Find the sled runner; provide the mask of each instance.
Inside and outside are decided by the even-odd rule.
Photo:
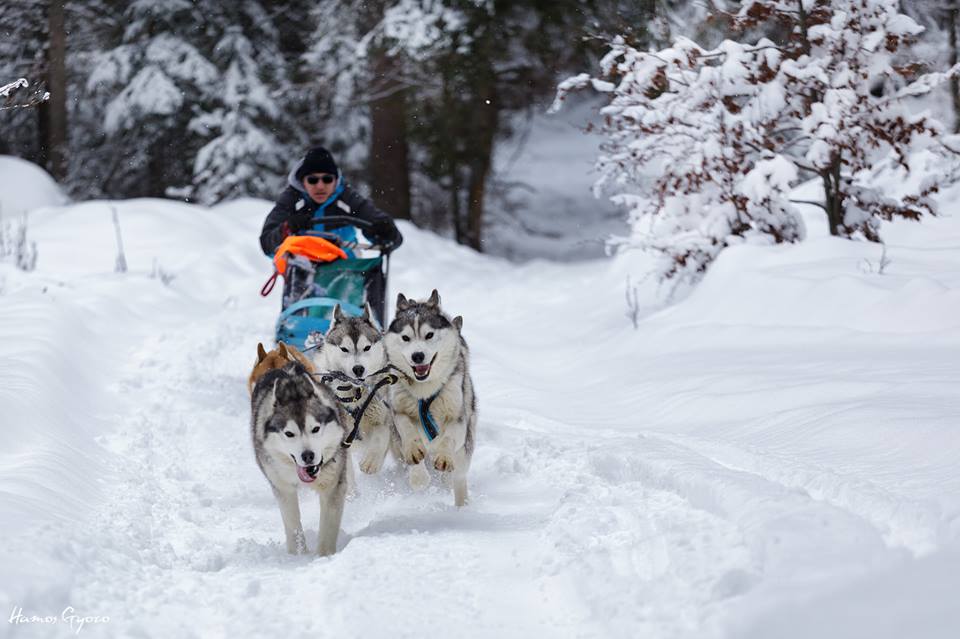
[[[264,297],[270,293],[278,276],[283,275],[284,283],[281,312],[276,322],[275,339],[293,345],[302,350],[311,346],[310,337],[313,333],[325,334],[330,325],[334,308],[338,303],[345,314],[361,316],[365,302],[369,303],[378,322],[383,326],[384,318],[387,278],[389,270],[389,252],[379,246],[346,241],[335,233],[316,231],[308,231],[300,235],[286,237],[274,255],[275,272],[260,291]],[[342,216],[324,216],[313,220],[329,230],[345,226],[354,226],[364,229],[370,226],[369,222],[352,217]],[[358,257],[354,252],[360,249],[378,252],[375,257]]]

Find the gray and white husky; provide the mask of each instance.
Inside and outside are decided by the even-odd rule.
[[[441,309],[439,293],[435,289],[427,301],[408,300],[402,293],[397,297],[396,314],[384,338],[390,362],[403,373],[399,382],[393,386],[392,397],[396,427],[401,440],[401,454],[404,461],[411,465],[410,480],[415,487],[424,487],[430,480],[423,462],[428,456],[437,470],[451,473],[456,506],[463,506],[467,500],[467,474],[475,445],[476,417],[476,399],[468,365],[469,348],[461,335],[462,317],[449,318]]]
[[[346,316],[338,305],[334,308],[333,319],[315,361],[321,371],[330,371],[361,379],[384,368],[387,364],[387,357],[381,330],[374,321],[370,306],[366,303],[362,317]],[[395,429],[393,413],[385,392],[376,395],[364,411],[360,424],[362,458],[359,465],[362,472],[370,474],[376,473],[381,469],[392,439],[398,439]],[[342,403],[349,413],[356,412],[365,402],[371,390],[365,389],[362,395]]]
[[[280,368],[267,372],[256,383],[252,397],[252,437],[257,463],[270,484],[280,509],[285,532],[287,551],[293,554],[306,553],[306,545],[300,516],[298,488],[314,489],[319,495],[321,508],[318,549],[321,556],[335,553],[347,487],[348,449],[341,446],[351,422],[330,390],[314,381],[300,363],[293,362]]]

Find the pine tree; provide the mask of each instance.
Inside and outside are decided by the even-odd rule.
[[[320,0],[310,14],[316,28],[303,59],[300,71],[302,97],[305,107],[299,122],[309,133],[309,144],[325,146],[333,152],[342,170],[350,174],[352,183],[364,183],[363,175],[369,152],[369,112],[366,102],[370,73],[365,54],[366,41],[358,20],[359,3],[334,0]]]
[[[288,88],[286,62],[278,47],[279,33],[262,2],[251,0],[225,4],[208,0],[163,0],[159,2],[136,0],[125,8],[123,29],[111,29],[112,47],[94,56],[94,67],[86,82],[90,102],[101,105],[103,130],[106,134],[99,151],[112,159],[109,167],[102,167],[106,193],[133,197],[137,195],[193,197],[207,203],[241,195],[273,196],[281,183],[290,149],[291,127],[274,97]]]
[[[100,150],[115,159],[106,177],[106,191],[114,195],[163,197],[168,186],[189,183],[191,175],[192,160],[201,146],[195,136],[186,135],[194,111],[211,100],[219,79],[218,69],[192,41],[205,34],[205,17],[200,6],[180,0],[133,0],[122,15],[125,28],[114,34],[118,40],[114,46],[96,57],[93,70],[87,79],[87,86],[92,98],[103,103],[102,125],[107,137]]]
[[[0,4],[0,80],[5,84],[21,78],[28,79],[32,88],[41,95],[47,91],[44,81],[46,73],[45,51],[47,26],[44,17],[45,2],[41,0],[8,0]],[[35,109],[5,109],[0,112],[0,153],[15,154],[37,163],[43,163],[39,112]],[[24,97],[21,101],[34,101]],[[18,89],[21,95],[25,89]]]
[[[98,72],[97,66],[104,55],[103,44],[118,41],[125,26],[123,12],[126,5],[114,0],[86,0],[66,4],[68,66],[67,100],[69,123],[67,171],[65,185],[70,194],[77,198],[93,198],[124,194],[114,186],[125,159],[109,142],[103,126],[103,114],[111,96],[105,91],[94,92],[88,89],[88,77]]]
[[[288,128],[271,93],[271,87],[287,85],[285,64],[277,47],[278,34],[259,3],[247,1],[236,4],[225,5],[216,23],[227,26],[222,37],[213,48],[211,59],[221,74],[211,109],[194,117],[189,124],[189,131],[209,140],[198,152],[194,162],[194,173],[189,191],[193,197],[206,204],[237,196],[273,197],[292,150],[288,140],[275,136],[274,131],[285,132]]]

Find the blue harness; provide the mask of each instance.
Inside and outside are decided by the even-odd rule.
[[[429,407],[439,394],[439,390],[436,394],[426,399],[422,399],[418,400],[418,412],[422,428],[429,441],[433,441],[438,435],[439,429],[433,417],[429,411]]]

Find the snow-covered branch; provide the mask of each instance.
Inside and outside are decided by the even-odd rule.
[[[29,82],[25,78],[21,78],[0,87],[0,110],[7,110],[37,106],[50,98],[49,92],[39,91],[35,91],[31,94],[24,97],[20,97],[21,94],[26,92],[20,90],[29,88]]]

